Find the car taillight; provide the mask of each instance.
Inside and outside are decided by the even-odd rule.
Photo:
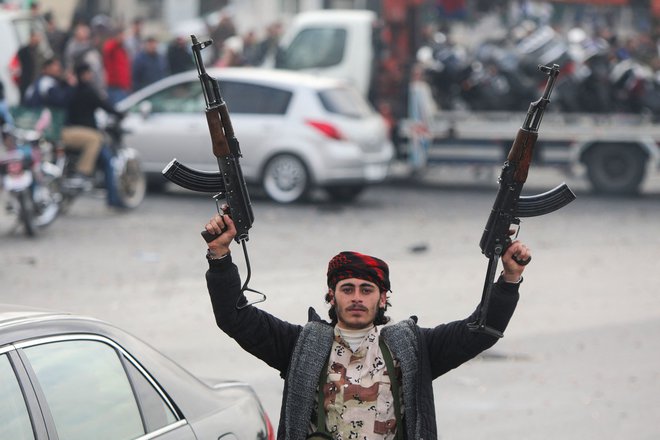
[[[267,414],[264,411],[265,420],[266,418],[267,428],[267,440],[275,440],[275,432],[273,428],[272,424]]]
[[[20,80],[21,72],[21,66],[20,61],[18,57],[18,54],[15,54],[11,59],[9,65],[9,71],[12,79],[16,85],[18,85]]]
[[[326,136],[332,139],[339,140],[343,140],[344,138],[340,131],[332,124],[320,121],[311,120],[307,120],[306,123],[319,131]]]

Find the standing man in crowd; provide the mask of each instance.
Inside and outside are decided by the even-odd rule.
[[[388,265],[380,259],[354,252],[341,252],[330,260],[327,272],[326,302],[330,305],[330,323],[323,321],[312,309],[306,326],[290,324],[248,304],[243,294],[237,268],[232,262],[229,247],[237,231],[230,216],[217,214],[205,226],[206,231],[217,236],[208,246],[207,257],[209,264],[206,278],[217,325],[244,349],[277,370],[285,380],[278,434],[279,440],[328,439],[384,439],[433,440],[437,438],[432,380],[471,359],[497,342],[496,336],[469,330],[468,325],[476,320],[476,312],[465,319],[427,328],[418,326],[415,317],[387,326],[389,319],[385,314],[389,303],[390,282]],[[502,257],[503,271],[492,292],[486,324],[500,331],[505,331],[519,297],[518,290],[524,267],[514,262],[514,257],[525,260],[531,256],[529,248],[515,240]]]
[[[141,17],[135,17],[132,21],[129,35],[125,39],[125,46],[129,56],[133,61],[142,48],[143,40],[143,31],[144,19]]]
[[[41,48],[42,34],[34,29],[30,34],[28,43],[17,51],[17,57],[21,67],[18,85],[21,101],[25,98],[25,94],[28,88],[36,79],[40,75],[43,64],[45,60]]]
[[[174,74],[184,72],[195,68],[191,51],[189,49],[189,43],[183,35],[176,35],[169,44],[167,50],[167,58],[170,74]]]
[[[53,51],[55,56],[60,59],[63,59],[64,55],[64,51],[69,37],[68,33],[58,27],[55,17],[52,11],[50,11],[44,14],[44,19],[46,26],[46,36]]]
[[[214,43],[211,47],[213,54],[213,64],[219,61],[222,55],[223,44],[225,40],[237,34],[235,25],[232,16],[230,8],[225,8],[221,13],[217,24],[210,29],[210,36]]]
[[[106,40],[103,46],[103,60],[106,73],[106,78],[108,90],[108,99],[113,105],[129,95],[131,88],[131,78],[132,74],[130,57],[124,45],[124,37],[125,33],[123,28],[119,27],[112,31],[111,37]]]
[[[93,43],[91,31],[90,27],[85,23],[79,23],[75,25],[72,37],[67,44],[65,51],[65,68],[69,73],[73,75],[76,67],[84,63],[91,67],[93,75],[93,85],[101,96],[107,96],[107,87],[102,54]]]
[[[151,36],[145,40],[143,47],[134,60],[133,65],[133,80],[134,90],[138,90],[163,78],[168,75],[168,68],[166,58],[158,51],[158,42],[155,37]]]

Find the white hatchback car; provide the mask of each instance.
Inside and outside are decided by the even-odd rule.
[[[240,67],[236,68],[210,68],[207,73],[218,80],[222,96],[227,104],[233,127],[243,155],[241,162],[243,174],[248,184],[259,184],[271,199],[281,203],[292,203],[304,198],[312,188],[324,188],[334,200],[352,201],[367,185],[381,182],[386,179],[394,152],[385,121],[354,89],[337,80],[278,70]],[[131,95],[117,105],[119,110],[127,112],[123,125],[127,132],[125,142],[139,151],[152,187],[165,184],[160,172],[173,158],[190,167],[205,171],[218,171],[204,114],[205,103],[196,70],[166,78]]]

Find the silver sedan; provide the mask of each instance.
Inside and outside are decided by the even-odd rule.
[[[16,440],[68,439],[73,440],[127,440],[131,439],[196,440],[204,439],[269,440],[274,439],[273,429],[255,393],[248,384],[229,381],[208,384],[202,382],[150,346],[110,324],[86,317],[0,304],[0,438]]]
[[[314,188],[324,188],[334,199],[347,201],[356,197],[366,186],[385,181],[394,152],[384,119],[352,88],[337,80],[284,71],[256,68],[212,68],[207,72],[218,81],[222,95],[227,104],[235,132],[243,154],[241,164],[246,182],[261,186],[268,197],[280,203],[291,203],[302,199]],[[128,112],[123,124],[127,131],[125,142],[139,151],[152,188],[165,184],[160,172],[173,158],[190,167],[205,171],[217,171],[204,114],[205,104],[196,70],[168,77],[133,94],[118,104],[120,110]]]

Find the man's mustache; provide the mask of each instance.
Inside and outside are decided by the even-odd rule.
[[[369,310],[364,306],[360,305],[352,305],[347,308],[347,311],[351,311],[356,310],[361,311],[365,311]]]

